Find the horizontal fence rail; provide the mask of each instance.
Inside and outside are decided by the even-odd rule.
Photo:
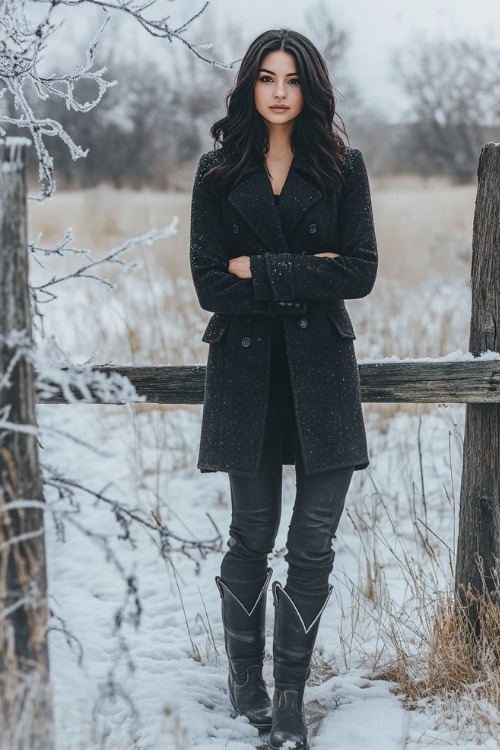
[[[387,361],[359,363],[358,368],[360,377],[362,401],[366,403],[426,403],[500,403],[500,358],[456,361],[436,360]],[[127,377],[134,386],[138,395],[144,397],[146,403],[169,404],[202,404],[204,399],[205,366],[199,365],[183,366],[94,366],[93,370],[103,373],[116,373]],[[49,397],[39,397],[37,402],[47,404],[61,404],[69,401],[54,383],[54,393]],[[75,401],[84,399],[75,388],[73,392]],[[100,398],[96,397],[95,403],[104,403]]]

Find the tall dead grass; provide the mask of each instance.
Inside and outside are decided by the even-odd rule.
[[[453,590],[435,590],[429,597],[429,589],[424,586],[420,592],[420,598],[426,600],[413,610],[411,635],[401,624],[401,613],[394,607],[386,619],[386,635],[391,647],[391,657],[376,670],[375,677],[395,682],[393,692],[404,695],[406,708],[421,710],[428,707],[441,716],[440,723],[460,737],[461,741],[469,740],[481,744],[489,738],[499,741],[500,695],[500,609],[498,605],[500,590],[498,581],[495,590],[480,597],[468,592],[466,604],[461,603]],[[478,614],[474,629],[469,618],[471,606]]]
[[[119,289],[111,296],[89,284],[82,292],[81,283],[68,285],[61,305],[47,306],[47,319],[60,340],[68,344],[69,353],[84,359],[94,356],[96,362],[119,361],[183,364],[201,361],[206,357],[206,348],[198,342],[208,316],[200,310],[190,281],[188,256],[190,195],[181,193],[167,194],[150,191],[116,191],[106,186],[75,193],[60,193],[48,204],[31,206],[30,231],[33,237],[42,232],[42,243],[52,244],[62,237],[68,224],[73,228],[76,246],[94,248],[96,256],[120,244],[128,237],[168,224],[173,216],[179,216],[178,235],[137,252],[137,257],[144,262],[142,271],[115,278]],[[397,355],[401,357],[439,356],[468,346],[470,251],[475,187],[454,187],[442,180],[423,181],[398,178],[394,182],[374,181],[373,199],[380,254],[380,273],[374,291],[367,299],[347,303],[358,333],[357,352],[359,358]],[[71,266],[71,257],[64,261]]]
[[[401,690],[413,701],[438,695],[446,697],[452,694],[458,698],[473,691],[478,699],[485,698],[500,710],[500,610],[498,606],[498,595],[500,591],[497,586],[495,592],[480,597],[469,592],[467,596],[467,604],[477,608],[479,615],[476,625],[478,633],[471,626],[468,607],[459,602],[454,591],[437,592],[432,602],[420,612],[422,647],[419,658],[409,652],[406,641],[394,626],[390,636],[395,647],[395,660],[386,668],[385,676],[396,682]]]
[[[500,698],[500,577],[496,577],[488,592],[484,579],[484,594],[480,596],[469,591],[458,596],[454,589],[457,498],[454,491],[458,488],[454,465],[461,458],[460,441],[456,441],[454,458],[449,456],[450,472],[439,496],[432,488],[432,496],[426,494],[429,463],[417,470],[418,456],[427,457],[416,431],[406,441],[401,433],[401,461],[412,462],[414,473],[422,476],[405,501],[374,486],[373,492],[355,500],[347,513],[360,539],[359,578],[348,582],[351,604],[349,625],[340,635],[346,667],[355,653],[372,679],[384,679],[394,683],[393,692],[404,697],[405,707],[418,711],[430,708],[443,727],[465,740],[481,743],[488,738],[499,739]],[[411,449],[410,443],[417,443],[417,451]]]
[[[375,179],[372,186],[374,212],[378,242],[380,247],[380,271],[382,275],[404,281],[410,279],[417,283],[438,276],[445,280],[467,271],[470,265],[473,215],[476,189],[476,185],[452,186],[445,180],[437,178],[425,179],[402,177]]]
[[[466,715],[478,735],[492,721],[490,708],[500,710],[500,617],[494,598],[482,604],[482,637],[474,637],[467,626],[465,611],[457,605],[453,591],[456,481],[451,455],[449,459],[450,480],[439,496],[429,497],[424,480],[429,464],[438,459],[433,445],[411,452],[417,430],[417,406],[388,404],[366,406],[368,417],[379,438],[377,451],[394,452],[390,426],[398,417],[406,420],[397,432],[401,453],[393,460],[398,466],[419,465],[421,481],[396,490],[389,503],[388,494],[369,484],[370,476],[358,482],[359,497],[370,498],[350,513],[360,539],[359,580],[350,582],[349,626],[340,636],[346,666],[351,652],[366,650],[365,663],[371,674],[393,680],[412,706],[426,700],[444,700],[452,722],[464,711],[464,701],[477,708]],[[71,354],[100,361],[185,364],[205,361],[206,347],[199,341],[208,315],[200,311],[188,273],[188,196],[119,192],[102,189],[82,194],[62,194],[53,201],[55,212],[40,219],[33,209],[32,232],[44,231],[48,240],[61,235],[70,215],[74,217],[77,244],[110,248],[129,236],[169,222],[173,214],[180,214],[180,233],[175,240],[143,252],[144,270],[120,280],[117,291],[110,297],[89,287],[81,296],[71,293],[53,306],[51,325]],[[374,205],[381,259],[380,278],[368,299],[348,303],[358,336],[357,353],[359,358],[438,356],[468,347],[470,246],[475,187],[456,188],[439,181],[426,184],[399,181],[374,185]],[[165,466],[148,455],[137,455],[137,492],[149,487],[157,498],[168,494],[155,477],[165,473]],[[137,428],[137,447],[148,445],[148,435],[155,435],[160,453],[165,457],[167,443],[161,422],[169,417],[155,409]],[[404,581],[406,594],[403,603],[391,595],[392,580]],[[450,441],[457,427],[450,425]]]

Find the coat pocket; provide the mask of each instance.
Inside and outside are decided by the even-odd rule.
[[[346,310],[329,310],[328,315],[335,329],[343,338],[354,339],[356,338],[350,318]]]
[[[211,318],[205,330],[202,340],[205,343],[211,344],[216,343],[220,343],[223,339],[230,322],[230,316],[215,313]]]

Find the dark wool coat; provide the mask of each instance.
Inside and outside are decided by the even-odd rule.
[[[296,153],[277,206],[274,199],[271,184],[263,165],[234,187],[225,197],[217,197],[202,176],[220,160],[220,150],[202,155],[194,183],[191,222],[191,269],[201,307],[214,313],[202,339],[209,344],[205,399],[198,467],[203,471],[225,471],[253,477],[257,472],[268,404],[272,316],[282,316],[299,439],[307,474],[348,466],[365,468],[368,460],[353,340],[355,336],[343,299],[365,297],[371,290],[376,276],[377,254],[368,181],[362,153],[348,148],[344,171],[345,183],[340,194],[323,194],[309,179],[300,156]],[[227,271],[229,259],[243,255],[250,256],[252,279],[240,279]],[[337,259],[312,257],[319,252],[339,253]]]

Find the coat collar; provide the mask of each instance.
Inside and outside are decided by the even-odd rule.
[[[282,190],[278,209],[273,194],[271,184],[266,172],[264,165],[260,165],[254,172],[236,186],[228,195],[229,201],[244,219],[258,235],[267,249],[276,252],[288,252],[288,246],[286,237],[292,230],[305,212],[321,198],[321,192],[302,176],[303,166],[301,158],[296,154]]]

